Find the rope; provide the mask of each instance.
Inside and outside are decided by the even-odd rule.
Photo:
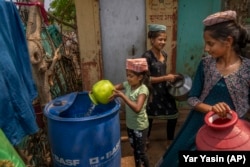
[[[22,6],[38,6],[40,10],[45,24],[48,25],[49,25],[48,16],[47,18],[47,13],[44,7],[44,4],[38,1],[36,2],[13,2],[17,5]]]

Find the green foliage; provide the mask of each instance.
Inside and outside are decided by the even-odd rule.
[[[59,21],[61,24],[65,23],[73,25],[75,28],[76,24],[76,10],[74,0],[54,0],[50,3],[50,7],[48,12],[57,18],[57,22]],[[51,20],[52,22],[55,20]]]

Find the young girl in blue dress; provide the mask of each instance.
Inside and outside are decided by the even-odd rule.
[[[236,19],[236,11],[224,11],[208,16],[203,22],[205,26],[203,36],[205,44],[204,51],[208,54],[203,58],[198,66],[191,90],[189,94],[188,102],[193,108],[173,143],[164,155],[160,166],[165,167],[165,166],[178,167],[178,151],[183,150],[196,150],[195,139],[198,131],[204,123],[204,117],[207,112],[212,111],[219,115],[221,117],[225,117],[228,112],[235,111],[240,119],[245,119],[246,116],[249,109],[250,81],[250,60],[244,56],[242,49],[245,48],[248,41],[248,37],[247,30],[238,23]]]

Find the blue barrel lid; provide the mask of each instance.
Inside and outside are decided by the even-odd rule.
[[[50,119],[56,120],[59,121],[79,121],[96,119],[110,115],[113,113],[115,114],[120,108],[120,103],[118,99],[116,99],[113,101],[107,104],[100,104],[96,105],[96,108],[100,110],[107,110],[98,114],[89,116],[81,117],[62,117],[61,114],[66,111],[72,108],[77,108],[77,107],[81,108],[86,106],[85,103],[92,103],[88,95],[89,92],[85,91],[83,92],[77,92],[69,93],[69,94],[58,97],[51,101],[47,104],[46,105],[44,109],[44,115]],[[77,102],[78,96],[83,96],[85,97],[81,102]],[[78,105],[76,106],[73,105]]]

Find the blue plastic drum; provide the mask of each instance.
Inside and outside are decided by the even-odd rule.
[[[93,106],[87,92],[75,92],[57,98],[47,104],[44,109],[44,114],[47,118],[48,128],[48,133],[52,154],[54,167],[67,167],[71,166],[78,167],[121,167],[121,156],[119,111],[120,107],[120,103],[117,99],[107,104],[100,104]]]

